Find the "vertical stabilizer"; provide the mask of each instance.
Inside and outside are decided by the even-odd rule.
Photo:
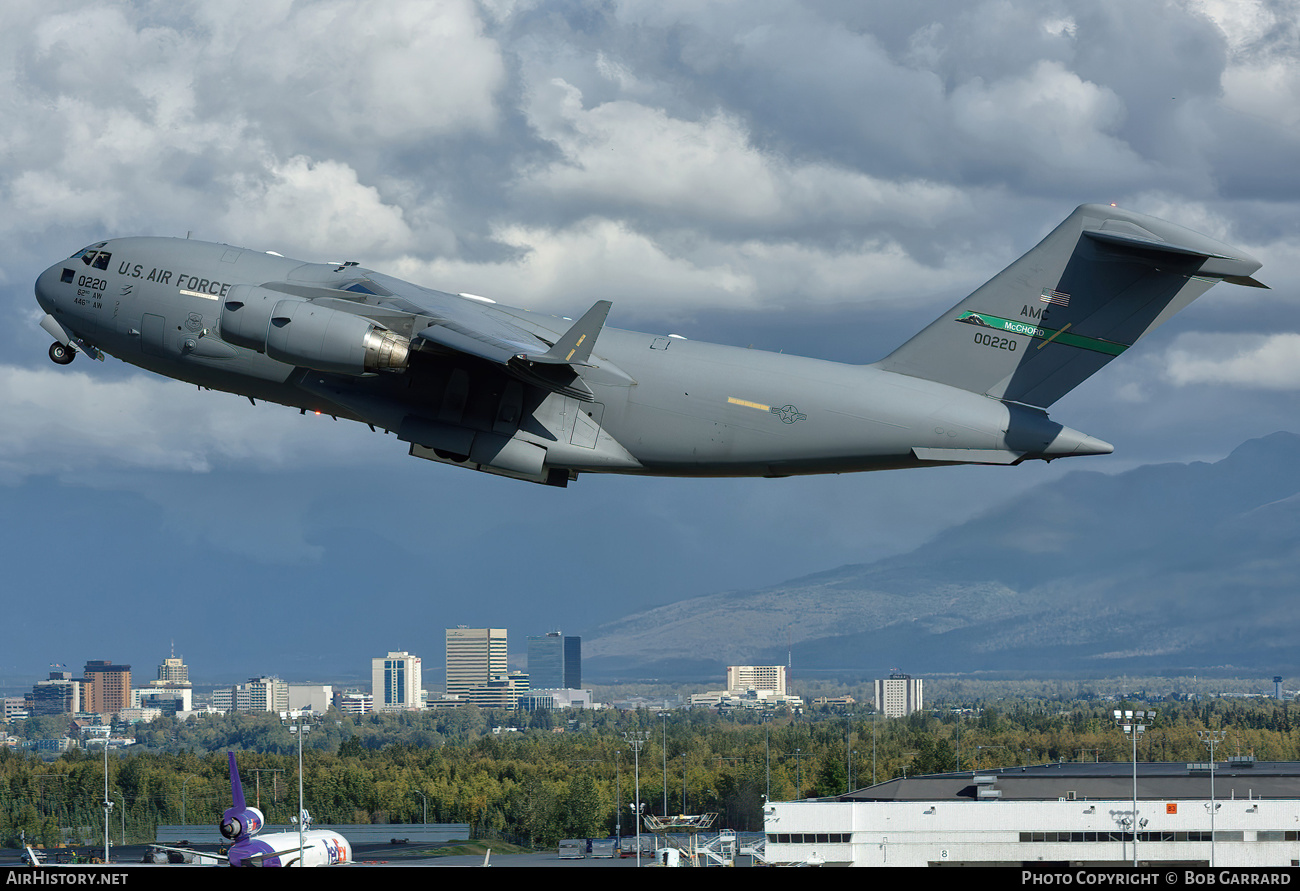
[[[1155,218],[1102,205],[1082,205],[1035,247],[878,364],[880,369],[931,380],[995,398],[1046,408],[1221,280],[1264,288],[1250,276],[1262,265],[1245,253],[1187,229]]]
[[[232,807],[241,811],[246,808],[246,801],[238,771],[236,757],[234,751],[228,751],[229,774],[231,786]]]

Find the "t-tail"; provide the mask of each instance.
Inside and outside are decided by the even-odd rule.
[[[880,369],[930,380],[1013,403],[1046,408],[1220,281],[1266,288],[1250,276],[1262,265],[1244,252],[1163,220],[1103,205],[1083,205],[1035,247],[878,364]]]

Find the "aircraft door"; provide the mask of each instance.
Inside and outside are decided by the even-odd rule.
[[[161,357],[166,357],[165,340],[165,318],[160,315],[147,313],[142,316],[141,327],[141,347],[143,352],[150,355]]]

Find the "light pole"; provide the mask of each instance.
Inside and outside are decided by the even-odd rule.
[[[684,816],[687,812],[687,752],[681,753],[682,765],[682,807],[681,812]]]
[[[873,710],[872,715],[872,785],[874,786],[877,781],[876,768],[877,746],[877,732],[876,725],[879,714],[878,710]]]
[[[853,791],[852,780],[852,728],[853,714],[851,710],[846,713],[846,781],[847,783],[846,794]]]
[[[186,776],[183,782],[182,797],[182,825],[187,826],[186,813],[186,789],[189,778],[198,778],[197,775],[192,775],[186,775]]]
[[[125,800],[124,793],[120,792],[114,792],[111,794],[118,796],[121,800],[120,823],[121,839],[120,844],[125,847],[125,824],[124,820],[125,816]]]
[[[978,770],[980,766],[980,754],[983,749],[1008,748],[1006,745],[978,745],[976,748],[976,762],[972,770]]]
[[[765,762],[766,790],[764,800],[766,802],[771,800],[770,763],[771,759],[770,744],[770,726],[767,722],[767,717],[764,718],[765,730]]]
[[[113,803],[109,797],[108,764],[108,736],[106,732],[103,743],[104,765],[104,798],[102,803],[104,811],[104,856],[103,860],[105,864],[110,863],[109,818]]]
[[[421,790],[412,788],[412,791],[419,795],[422,799],[423,803],[423,830],[427,833],[427,797]]]
[[[626,741],[632,746],[634,753],[635,814],[637,860],[636,865],[639,869],[641,857],[640,831],[641,827],[641,809],[639,781],[639,750],[648,737],[650,731],[630,731],[623,734]]]
[[[1211,867],[1215,867],[1215,817],[1217,809],[1214,780],[1216,764],[1214,752],[1215,746],[1226,738],[1227,732],[1223,730],[1213,731],[1198,731],[1198,735],[1203,743],[1210,751],[1210,782],[1211,798],[1209,807],[1211,820]]]
[[[299,841],[297,866],[301,867],[305,866],[304,836],[310,817],[304,806],[303,775],[303,735],[310,730],[310,725],[304,725],[301,713],[293,718],[294,724],[289,727],[290,733],[296,733],[298,741],[298,813],[297,818]]]
[[[663,797],[663,801],[661,814],[666,817],[668,809],[667,806],[667,774],[666,770],[667,758],[666,733],[666,726],[668,714],[667,711],[662,711],[657,714],[662,719],[663,731],[663,777],[662,781]]]
[[[1137,775],[1136,740],[1146,732],[1147,724],[1155,720],[1156,713],[1152,711],[1114,710],[1113,714],[1116,723],[1132,741],[1132,817],[1131,824],[1133,839],[1133,867],[1138,866],[1137,853],[1138,829],[1137,806]]]

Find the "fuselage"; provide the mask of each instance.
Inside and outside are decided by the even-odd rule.
[[[602,329],[582,378],[595,398],[588,401],[521,383],[501,367],[453,350],[418,350],[400,372],[350,374],[299,365],[222,339],[224,306],[251,286],[334,306],[407,330],[440,322],[447,306],[490,314],[552,345],[572,323],[567,319],[423,289],[352,264],[316,264],[229,246],[181,239],[123,238],[103,242],[45,270],[34,286],[39,303],[70,340],[151,371],[204,387],[355,420],[398,434],[420,456],[543,481],[547,473],[609,472],[689,476],[780,476],[970,462],[1008,464],[1029,458],[1108,453],[1111,446],[1050,421],[1045,412],[907,374],[607,327]],[[523,451],[512,465],[508,448],[495,447],[506,459],[475,457],[489,438]],[[424,297],[436,298],[443,310],[428,309]]]
[[[301,858],[299,853],[300,835],[295,832],[281,832],[243,839],[230,846],[227,856],[229,866],[283,867],[313,867],[339,865],[351,862],[352,854],[348,841],[339,833],[323,830],[308,830],[303,833],[301,844]]]

